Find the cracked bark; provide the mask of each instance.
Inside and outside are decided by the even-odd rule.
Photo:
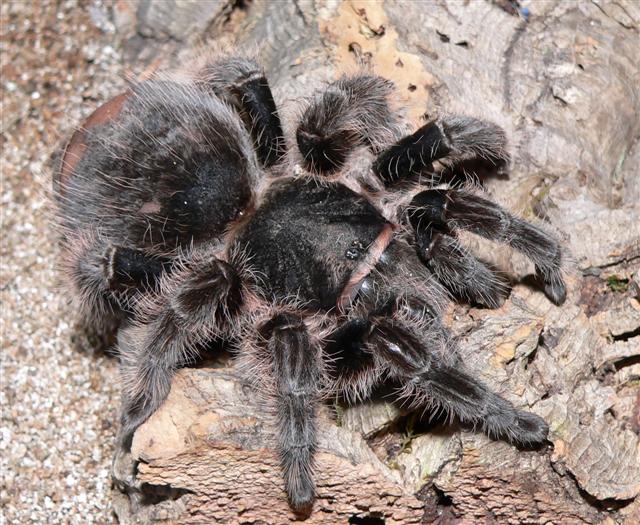
[[[459,338],[470,367],[509,400],[544,417],[550,423],[552,447],[532,452],[438,422],[429,424],[380,400],[357,407],[341,407],[336,418],[328,408],[321,418],[321,443],[317,469],[318,501],[308,523],[364,523],[363,518],[378,519],[369,523],[493,522],[502,523],[640,523],[640,387],[640,230],[640,140],[640,10],[636,2],[534,2],[527,20],[515,13],[510,2],[343,2],[301,0],[296,2],[209,3],[210,12],[200,3],[175,3],[175,9],[201,9],[177,15],[171,28],[154,26],[153,2],[117,4],[113,14],[132,65],[183,60],[197,40],[258,46],[289,131],[293,128],[302,93],[310,93],[342,71],[352,71],[358,59],[395,82],[409,119],[417,126],[423,114],[464,113],[490,118],[508,130],[515,160],[508,179],[484,181],[495,198],[528,217],[544,217],[563,236],[573,260],[568,277],[570,288],[567,304],[557,309],[526,284],[531,267],[510,251],[477,243],[474,248],[518,280],[509,300],[500,310],[488,311],[456,306],[447,320]],[[165,405],[135,435],[132,457],[120,455],[115,464],[115,509],[122,523],[285,523],[295,520],[286,503],[272,445],[271,418],[228,364],[180,371]]]

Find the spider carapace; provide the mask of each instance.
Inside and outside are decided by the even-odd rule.
[[[313,180],[297,179],[273,184],[267,195],[265,204],[258,209],[238,238],[237,243],[250,259],[252,267],[264,277],[263,286],[274,299],[296,298],[306,304],[307,308],[330,310],[349,298],[344,297],[353,287],[350,281],[365,278],[375,260],[391,239],[391,226],[369,201],[340,184],[319,185]]]

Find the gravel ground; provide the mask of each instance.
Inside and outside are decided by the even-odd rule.
[[[122,87],[122,68],[113,30],[106,21],[106,7],[100,3],[27,1],[1,2],[2,89],[2,177],[1,194],[2,224],[0,286],[2,361],[2,421],[0,441],[2,484],[0,494],[0,523],[111,523],[113,519],[110,507],[110,467],[118,403],[116,362],[110,358],[86,356],[73,348],[71,341],[74,314],[60,289],[55,269],[56,245],[48,199],[50,176],[45,165],[50,154],[81,118]]]

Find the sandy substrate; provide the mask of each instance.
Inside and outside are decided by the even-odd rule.
[[[0,497],[0,523],[112,523],[110,504],[110,465],[118,406],[116,362],[112,359],[85,355],[75,350],[71,342],[74,314],[66,300],[55,270],[57,249],[48,200],[50,176],[46,168],[47,159],[55,147],[82,117],[123,86],[120,59],[114,46],[115,36],[105,17],[105,7],[96,1],[86,5],[75,1],[1,2],[2,48],[2,158],[2,226],[0,287],[2,359],[2,419],[0,443],[2,482]]]

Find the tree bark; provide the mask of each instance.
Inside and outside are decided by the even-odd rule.
[[[517,280],[509,300],[499,311],[452,306],[447,321],[460,341],[467,362],[490,386],[516,404],[540,415],[550,424],[551,447],[526,451],[450,425],[426,423],[380,400],[353,407],[325,407],[320,424],[321,441],[316,470],[319,497],[307,523],[640,523],[640,176],[640,7],[635,1],[531,2],[527,11],[508,1],[369,2],[316,0],[284,2],[174,2],[174,25],[160,25],[157,2],[115,3],[114,18],[131,64],[168,64],[192,53],[195,41],[257,48],[290,133],[304,98],[328,80],[363,63],[396,83],[408,119],[417,127],[423,117],[445,112],[476,115],[499,123],[509,134],[514,161],[508,178],[482,180],[494,198],[531,219],[544,220],[558,230],[572,259],[568,269],[569,294],[566,304],[558,309],[527,283],[531,266],[508,250],[476,244],[475,249]],[[114,463],[115,509],[121,523],[287,523],[298,519],[287,505],[273,444],[270,412],[227,362],[179,371],[165,405],[136,433],[130,456],[119,452]]]

